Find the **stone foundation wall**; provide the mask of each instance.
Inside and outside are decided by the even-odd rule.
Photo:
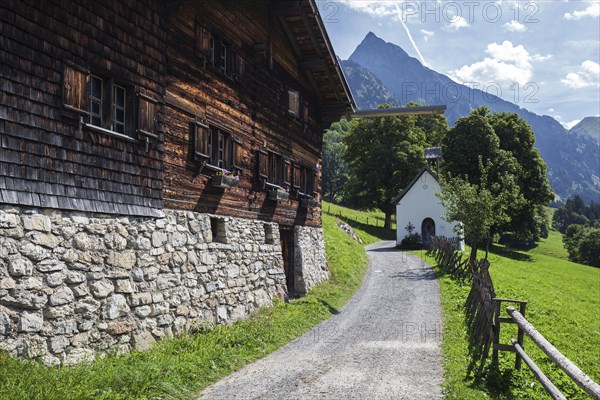
[[[294,228],[294,245],[295,249],[294,256],[294,288],[297,294],[305,294],[316,285],[328,279],[330,275],[326,259],[323,228],[296,226]]]
[[[144,350],[150,347],[155,340],[181,332],[197,322],[226,323],[243,318],[258,308],[271,305],[273,297],[285,295],[285,279],[277,224],[188,212],[165,211],[162,219],[104,216],[72,212],[0,206],[0,348],[15,356],[40,359],[47,364],[72,364],[91,358],[96,354],[111,351],[126,352],[133,348]],[[322,237],[322,232],[300,229],[301,261],[323,262],[324,257],[311,255],[306,250]],[[310,287],[322,277],[312,272],[303,274],[306,287]]]

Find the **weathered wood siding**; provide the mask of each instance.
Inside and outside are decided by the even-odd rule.
[[[172,14],[168,22],[168,71],[165,116],[165,163],[164,202],[166,207],[262,219],[286,225],[320,225],[320,209],[300,207],[294,195],[287,200],[277,202],[269,200],[257,177],[257,153],[261,148],[281,155],[298,164],[313,167],[321,162],[322,130],[320,126],[320,95],[302,68],[282,25],[266,1],[234,2],[230,1],[181,2],[178,10]],[[200,172],[201,163],[194,158],[193,141],[190,126],[197,118],[237,136],[243,147],[240,184],[237,188],[223,190],[206,185],[212,173],[205,169]],[[225,38],[235,45],[244,60],[244,72],[236,79],[232,79],[204,64],[196,49],[196,25],[198,20],[207,21],[212,32]],[[308,102],[309,108],[308,122],[288,116],[288,89],[298,90],[302,99]],[[316,189],[320,193],[320,179]]]
[[[125,214],[151,215],[162,207],[163,166],[162,161],[163,144],[160,123],[156,124],[157,138],[151,138],[148,153],[143,143],[80,128],[78,113],[66,109],[63,104],[63,72],[68,62],[91,71],[104,71],[127,85],[128,89],[138,91],[156,99],[162,99],[165,91],[166,57],[164,16],[166,7],[162,2],[126,0],[85,1],[35,0],[3,0],[0,4],[0,203],[4,203]]]

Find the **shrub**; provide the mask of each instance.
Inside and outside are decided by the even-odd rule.
[[[421,247],[421,238],[419,234],[418,233],[414,233],[412,234],[406,235],[402,240],[400,244],[400,248],[407,249],[420,249]]]
[[[600,267],[600,229],[596,228],[591,228],[577,224],[569,225],[563,238],[563,241],[568,252],[569,260],[596,267]]]

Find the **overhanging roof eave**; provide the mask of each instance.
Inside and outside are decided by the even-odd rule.
[[[427,115],[443,114],[446,109],[446,105],[432,105],[428,106],[404,107],[358,110],[352,114],[352,117],[359,118],[371,118],[395,116]]]

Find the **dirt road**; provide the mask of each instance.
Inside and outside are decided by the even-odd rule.
[[[204,391],[199,399],[392,399],[396,400],[441,399],[442,368],[440,346],[442,327],[438,286],[434,272],[417,257],[394,250],[394,241],[372,244],[367,249],[371,265],[362,287],[348,304],[330,319],[320,324],[311,331],[268,356],[227,377]]]

